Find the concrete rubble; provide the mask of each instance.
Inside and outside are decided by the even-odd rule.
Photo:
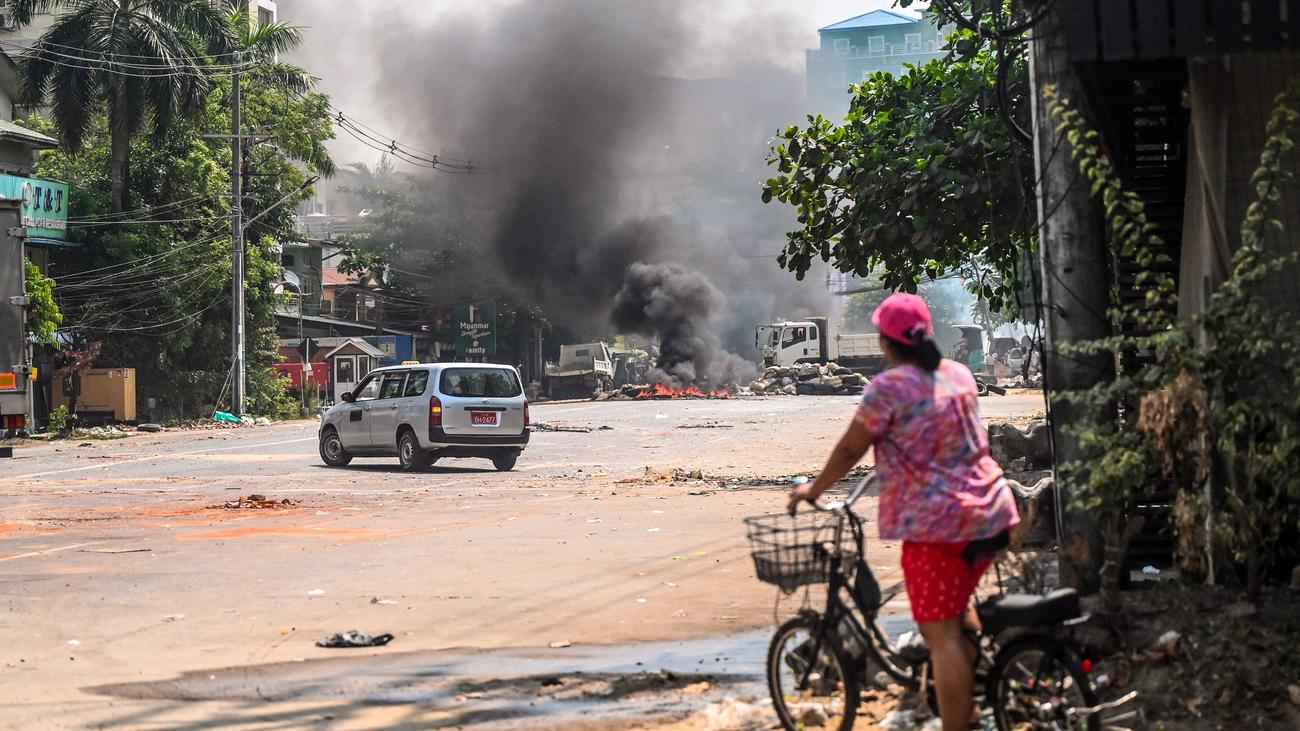
[[[748,386],[755,395],[858,395],[869,381],[866,377],[836,363],[830,362],[825,364],[808,363],[787,367],[769,367]]]

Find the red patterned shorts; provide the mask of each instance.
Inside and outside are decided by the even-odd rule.
[[[968,543],[919,543],[907,541],[903,545],[901,560],[905,583],[914,619],[917,623],[937,622],[960,616],[968,606],[975,589],[991,561],[987,558],[971,568],[961,555]]]

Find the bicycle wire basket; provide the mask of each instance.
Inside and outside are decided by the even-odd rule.
[[[744,518],[755,568],[759,581],[777,586],[787,594],[802,586],[828,583],[832,558],[839,557],[852,567],[851,558],[856,552],[852,531],[846,526],[836,534],[844,515],[822,512],[801,512],[792,517],[785,513]]]

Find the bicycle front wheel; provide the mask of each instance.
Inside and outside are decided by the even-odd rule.
[[[1096,714],[1081,712],[1097,705],[1095,692],[1076,655],[1069,647],[1047,637],[1029,636],[1011,642],[998,653],[993,670],[988,679],[987,696],[992,704],[999,731],[1060,731],[1072,730],[1100,731],[1100,722]]]
[[[783,624],[777,631],[770,645],[767,660],[767,679],[774,707],[784,728],[788,731],[813,728],[846,731],[852,728],[860,699],[860,680],[849,657],[839,646],[832,634],[823,630],[820,618],[810,615],[801,615]]]

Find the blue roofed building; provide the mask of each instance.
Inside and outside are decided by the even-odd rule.
[[[811,111],[836,119],[847,112],[850,97],[849,87],[862,81],[869,75],[878,71],[886,71],[897,75],[903,72],[905,65],[921,65],[944,54],[946,39],[952,30],[951,26],[941,26],[937,17],[931,13],[918,15],[897,10],[875,10],[819,29],[820,47],[808,50],[806,67],[808,100]]]

